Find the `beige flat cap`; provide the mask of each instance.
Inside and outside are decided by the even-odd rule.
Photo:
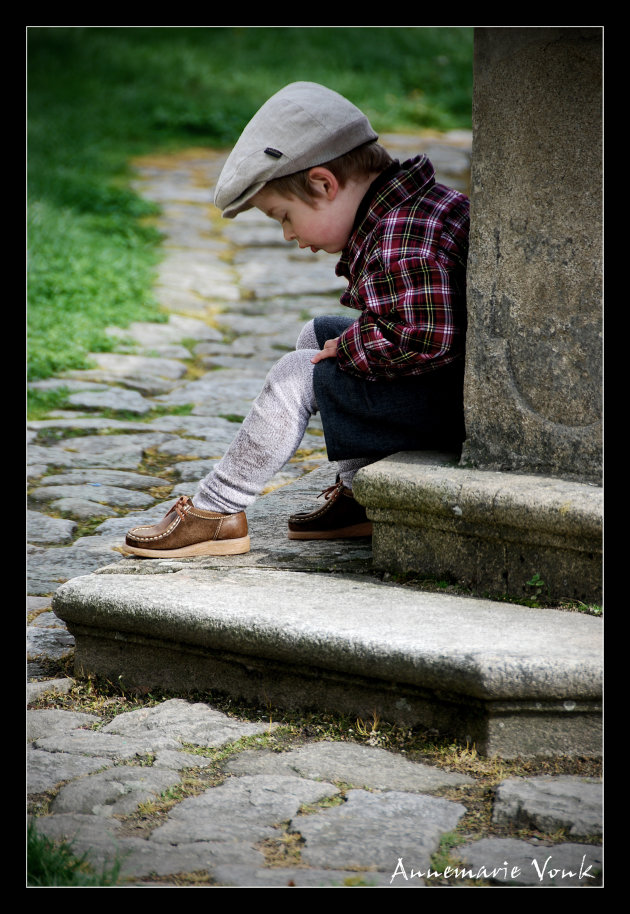
[[[231,218],[251,207],[250,199],[270,180],[323,164],[364,144],[378,139],[366,116],[358,108],[337,92],[312,82],[296,82],[288,85],[271,97],[248,123],[222,169],[215,191],[214,202],[222,211],[223,218]]]

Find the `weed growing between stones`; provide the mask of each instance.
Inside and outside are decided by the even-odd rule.
[[[333,779],[328,780],[340,789],[340,793],[334,796],[325,797],[318,802],[311,804],[303,804],[298,811],[298,816],[306,816],[314,814],[323,809],[339,806],[343,805],[346,801],[345,792],[353,786],[349,784],[344,784]]]
[[[216,881],[204,871],[194,871],[187,873],[177,873],[164,876],[156,874],[143,878],[130,879],[126,880],[126,884],[132,884],[141,885],[145,883],[151,885],[156,885],[160,884],[166,887],[182,887],[201,886],[210,887],[216,885]]]
[[[298,832],[288,832],[289,823],[285,822],[278,826],[279,837],[267,838],[255,846],[265,856],[265,865],[273,868],[294,867],[301,865],[301,852],[305,841]]]
[[[158,797],[140,804],[135,812],[128,818],[133,825],[136,834],[138,820],[146,823],[148,819],[152,829],[161,820],[165,819],[171,809],[183,800],[199,795],[210,787],[217,786],[222,780],[213,778],[208,779],[191,775],[183,778],[182,782],[166,790]]]
[[[140,473],[161,477],[167,477],[174,476],[175,472],[172,467],[174,459],[171,455],[161,454],[155,447],[145,449],[143,453],[143,459],[136,471]],[[181,460],[191,459],[185,457]]]
[[[457,865],[457,860],[451,855],[452,849],[466,842],[466,838],[454,832],[450,832],[442,835],[440,842],[439,850],[431,857],[430,865],[429,869],[436,873],[443,873],[448,866],[453,867]],[[434,885],[449,884],[449,881],[442,877],[434,876],[429,876],[427,880],[428,885]]]

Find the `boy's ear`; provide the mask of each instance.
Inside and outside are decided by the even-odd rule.
[[[318,196],[323,196],[329,200],[333,200],[336,196],[340,186],[338,180],[330,170],[322,166],[313,167],[309,172],[309,181]]]

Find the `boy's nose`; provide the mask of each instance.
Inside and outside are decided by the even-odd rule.
[[[283,225],[283,234],[286,241],[290,241],[295,240],[296,237],[292,230],[288,225]]]

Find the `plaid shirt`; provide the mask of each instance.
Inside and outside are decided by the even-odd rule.
[[[469,223],[469,200],[463,194],[436,183],[433,167],[426,156],[422,155],[400,165],[396,162],[374,182],[359,208],[352,233],[336,267],[336,274],[348,278],[349,284],[340,302],[363,313],[339,338],[337,358],[340,369],[365,379],[415,375],[441,367],[463,357],[466,321],[465,284]]]

